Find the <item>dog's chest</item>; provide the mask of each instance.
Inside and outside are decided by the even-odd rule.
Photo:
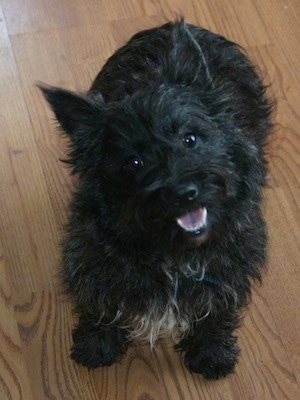
[[[132,339],[137,338],[149,342],[153,348],[158,338],[165,337],[171,337],[175,340],[189,331],[194,320],[194,318],[187,312],[193,308],[187,304],[188,300],[183,298],[179,293],[178,288],[180,284],[177,273],[173,275],[166,273],[168,281],[168,290],[165,290],[163,296],[154,294],[160,292],[154,288],[150,298],[151,300],[147,302],[148,305],[143,312],[134,316],[129,323],[130,335]]]
[[[163,308],[158,306],[154,301],[152,306],[142,315],[136,315],[130,324],[130,337],[133,339],[138,338],[144,341],[150,342],[151,347],[154,347],[157,340],[162,337],[172,337],[173,339],[186,333],[189,329],[189,318],[181,313],[176,298],[170,298]]]
[[[141,291],[140,296],[141,307],[133,307],[125,301],[120,309],[120,320],[123,320],[124,326],[129,332],[129,338],[150,342],[151,347],[154,347],[156,341],[162,337],[172,337],[175,341],[191,330],[192,326],[197,322],[207,317],[211,311],[213,294],[205,289],[202,283],[205,273],[205,264],[201,265],[197,258],[193,258],[193,262],[176,262],[177,272],[171,272],[174,268],[175,264],[173,260],[166,260],[160,266],[160,271],[164,273],[144,286],[148,288],[145,292]],[[141,280],[149,279],[149,276],[139,276]]]

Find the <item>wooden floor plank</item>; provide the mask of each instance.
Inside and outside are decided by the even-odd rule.
[[[93,23],[100,23],[106,21],[109,16],[107,12],[107,8],[104,1],[86,0],[83,5],[81,0],[64,1],[54,0],[47,2],[43,0],[1,0],[1,4],[5,14],[5,18],[9,34],[21,34],[27,32],[33,32],[45,30],[76,26],[84,26]]]
[[[17,323],[15,318],[10,286],[5,267],[4,250],[0,243],[0,398],[5,399],[24,400],[32,398],[32,394],[27,370],[24,359],[23,348],[23,344],[20,339]]]

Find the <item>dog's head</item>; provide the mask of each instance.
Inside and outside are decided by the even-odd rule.
[[[74,171],[79,173],[84,181],[90,183],[85,186],[95,201],[99,201],[99,210],[105,208],[111,217],[112,228],[124,234],[134,232],[136,236],[159,241],[168,244],[173,242],[187,246],[197,246],[227,228],[230,221],[230,212],[262,179],[263,173],[259,164],[255,146],[248,143],[230,120],[221,115],[214,115],[213,110],[199,100],[199,95],[190,88],[181,86],[161,85],[150,91],[139,91],[134,95],[117,102],[105,103],[100,95],[89,95],[83,96],[57,88],[41,88],[51,106],[61,126],[71,140],[71,149],[69,161]],[[250,170],[256,171],[252,180]]]

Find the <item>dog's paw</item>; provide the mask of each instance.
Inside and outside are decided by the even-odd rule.
[[[101,366],[108,366],[118,361],[126,351],[128,346],[126,340],[118,334],[117,328],[113,329],[98,330],[90,333],[82,334],[79,328],[78,328],[73,331],[73,345],[71,349],[71,357],[74,361],[91,369]]]
[[[186,366],[191,372],[198,373],[202,374],[205,378],[209,380],[214,379],[218,379],[226,376],[229,374],[234,372],[235,364],[236,364],[239,352],[238,348],[234,347],[230,349],[220,345],[216,345],[215,347],[203,348],[199,349],[199,351],[195,351],[195,349],[187,351],[184,357],[184,361]]]

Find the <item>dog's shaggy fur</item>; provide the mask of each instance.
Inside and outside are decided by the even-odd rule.
[[[186,366],[192,371],[203,374],[207,378],[219,378],[233,371],[239,352],[233,332],[239,322],[241,311],[249,299],[251,278],[261,279],[261,268],[265,262],[266,232],[260,209],[261,193],[266,173],[265,146],[270,124],[271,105],[265,95],[265,89],[253,66],[237,45],[204,29],[180,21],[138,33],[109,59],[96,78],[87,94],[81,95],[57,88],[41,87],[61,126],[72,142],[68,161],[79,177],[63,247],[63,281],[74,298],[78,320],[73,336],[72,359],[90,368],[112,364],[121,358],[135,337],[148,338],[152,346],[160,335],[175,335],[177,342],[175,349],[183,353]]]

